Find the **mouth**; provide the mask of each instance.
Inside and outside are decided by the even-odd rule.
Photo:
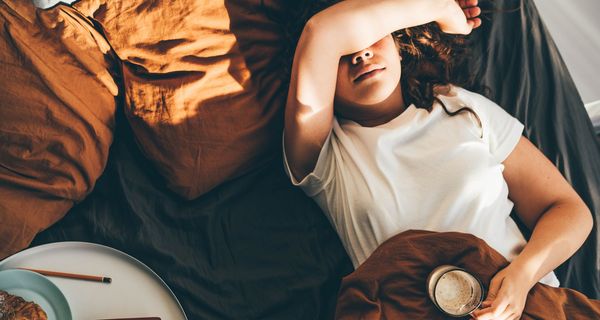
[[[364,81],[364,80],[375,76],[382,72],[387,68],[384,67],[380,67],[382,68],[376,68],[369,71],[365,72],[361,74],[353,80],[354,83],[358,83]]]

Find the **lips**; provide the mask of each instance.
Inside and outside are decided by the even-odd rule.
[[[359,82],[365,79],[375,75],[385,69],[386,68],[380,65],[370,64],[372,65],[367,65],[360,69],[359,71],[354,78],[353,82]]]

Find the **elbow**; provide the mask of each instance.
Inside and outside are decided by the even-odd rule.
[[[576,198],[572,200],[574,212],[578,212],[579,227],[579,231],[587,238],[592,231],[594,227],[594,223],[593,214],[591,210],[579,195]]]
[[[313,38],[317,36],[321,37],[327,34],[329,34],[331,29],[335,27],[335,25],[330,25],[331,19],[327,19],[321,18],[318,12],[308,20],[305,24],[302,33],[303,36]]]
[[[315,15],[306,22],[304,26],[297,45],[297,52],[300,47],[316,46],[322,46],[328,43],[329,30],[328,29],[327,22]]]
[[[304,35],[315,33],[315,32],[319,27],[320,23],[318,18],[316,15],[309,18],[309,19],[305,24],[303,28],[302,33]]]
[[[335,47],[337,39],[336,32],[338,26],[332,23],[333,18],[322,17],[317,13],[308,20],[304,26],[301,37],[306,41],[310,41],[318,44],[323,46],[327,48]]]
[[[582,235],[585,235],[585,239],[589,236],[592,231],[594,227],[594,221],[592,213],[590,209],[580,197],[577,202],[578,206],[577,207],[577,211],[579,214],[579,228],[578,228]]]
[[[375,39],[372,31],[367,31],[371,28],[361,21],[361,16],[355,13],[346,13],[332,14],[325,11],[324,10],[316,14],[309,19],[304,26],[301,37],[305,41],[309,41],[318,46],[324,53],[331,54],[340,57],[363,49],[376,42],[368,39]],[[352,37],[339,36],[352,33]],[[323,51],[322,48],[327,48],[327,50]],[[381,39],[380,36],[377,40]]]
[[[592,231],[594,227],[594,221],[591,210],[584,204],[583,208],[584,224],[584,229],[586,232],[586,239]]]
[[[564,218],[568,219],[572,222],[571,226],[577,230],[577,232],[583,239],[585,241],[591,233],[594,227],[594,221],[593,216],[591,211],[584,201],[579,197],[566,200],[557,205],[565,208],[567,214]]]

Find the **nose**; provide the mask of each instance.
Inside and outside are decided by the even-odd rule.
[[[351,61],[353,65],[355,65],[361,62],[372,58],[373,57],[373,53],[371,49],[370,48],[366,48],[352,55],[352,57]]]

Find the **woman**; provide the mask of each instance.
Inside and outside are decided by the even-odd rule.
[[[409,229],[471,233],[483,239],[512,262],[492,279],[483,308],[473,313],[476,319],[518,319],[524,307],[528,291],[537,281],[558,287],[558,282],[552,270],[571,256],[584,242],[592,227],[591,213],[584,203],[549,160],[522,135],[523,125],[485,97],[461,88],[459,81],[452,78],[450,52],[436,32],[466,35],[481,24],[477,0],[375,0],[370,1],[348,0],[333,5],[311,17],[304,27],[295,51],[285,115],[284,154],[286,169],[293,183],[301,188],[318,203],[333,224],[356,268],[386,239]],[[523,223],[532,231],[530,241],[526,241],[509,215],[514,206]],[[406,65],[408,74],[400,72]]]

